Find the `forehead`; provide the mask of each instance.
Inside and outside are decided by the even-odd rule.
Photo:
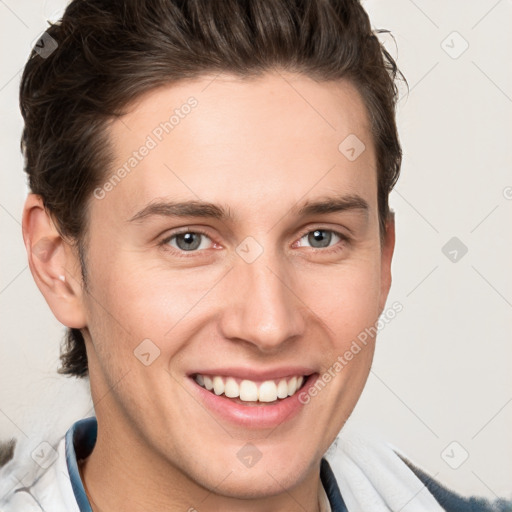
[[[168,198],[174,200],[199,200],[228,205],[241,213],[253,214],[256,207],[261,215],[276,216],[279,209],[305,199],[339,193],[363,195],[368,203],[376,202],[376,163],[366,108],[356,88],[350,82],[317,82],[305,76],[281,73],[270,73],[256,78],[244,79],[228,75],[208,76],[167,86],[151,91],[129,106],[126,115],[112,123],[108,130],[115,157],[114,164],[105,177],[105,183],[112,182],[100,207],[105,214],[112,213],[127,219],[155,198]]]

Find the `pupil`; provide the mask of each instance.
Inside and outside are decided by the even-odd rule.
[[[200,236],[195,233],[183,233],[185,234],[177,235],[176,242],[179,248],[186,251],[193,250],[198,248],[200,244]]]
[[[315,230],[309,234],[308,238],[309,238],[308,242],[314,247],[328,247],[330,243],[331,239],[331,233],[324,230]]]

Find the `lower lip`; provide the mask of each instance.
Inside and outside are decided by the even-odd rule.
[[[306,392],[317,380],[319,374],[313,374],[308,377],[300,390],[290,397],[283,399],[279,399],[276,403],[272,403],[259,405],[244,405],[236,402],[222,395],[216,395],[212,392],[207,390],[201,386],[192,378],[191,379],[193,386],[201,401],[208,409],[221,418],[231,423],[247,428],[259,429],[270,428],[274,428],[286,421],[289,421],[296,416],[301,411],[304,406],[299,400],[299,396]]]

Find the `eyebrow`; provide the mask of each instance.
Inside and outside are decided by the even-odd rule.
[[[314,202],[308,201],[297,211],[298,216],[308,216],[316,214],[336,213],[345,211],[360,210],[367,215],[369,208],[368,202],[358,195],[345,195],[347,196],[335,197],[330,197],[313,201]]]
[[[193,217],[208,218],[226,221],[227,220],[234,221],[235,217],[232,213],[230,209],[214,203],[192,200],[182,202],[162,201],[152,202],[147,205],[130,218],[128,222],[142,221],[148,218],[156,216],[169,217]],[[358,195],[346,195],[344,196],[328,197],[312,201],[308,201],[299,208],[295,206],[290,209],[288,213],[294,213],[300,217],[305,217],[313,215],[343,212],[346,211],[359,210],[367,216],[369,208],[368,202]]]
[[[221,220],[232,219],[232,216],[229,210],[212,203],[192,200],[181,202],[164,202],[160,201],[150,203],[128,220],[128,222],[141,221],[147,218],[155,216],[176,217],[197,217],[217,219]]]

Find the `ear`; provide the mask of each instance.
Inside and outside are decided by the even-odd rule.
[[[82,301],[82,280],[79,259],[74,248],[61,237],[51,217],[45,209],[41,196],[34,194],[29,194],[24,205],[22,225],[23,237],[27,252],[30,270],[38,287],[55,316],[61,323],[68,327],[81,329],[86,326],[85,312]]]
[[[390,212],[386,225],[386,233],[382,242],[381,251],[381,277],[380,304],[379,306],[381,315],[383,312],[391,285],[392,280],[391,271],[391,266],[395,243],[395,227],[394,212]]]

